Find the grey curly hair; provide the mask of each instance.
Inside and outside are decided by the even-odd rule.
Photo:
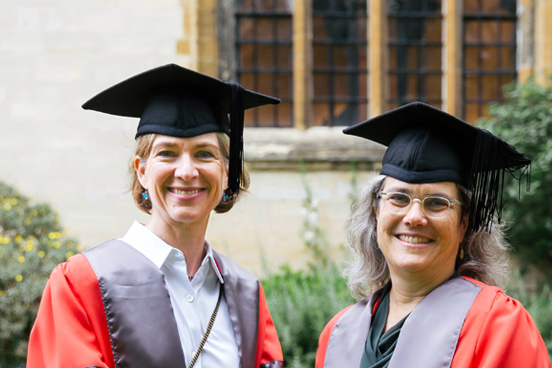
[[[379,206],[379,193],[383,187],[386,176],[380,175],[370,180],[352,205],[352,212],[347,221],[347,235],[350,247],[354,252],[356,257],[346,267],[344,274],[348,279],[348,286],[353,296],[358,299],[364,298],[383,286],[388,282],[390,277],[387,263],[382,253],[378,248],[377,235],[377,222],[375,208]],[[468,228],[461,246],[464,250],[465,254],[463,259],[457,258],[455,268],[458,274],[470,277],[489,285],[504,287],[510,271],[508,252],[510,248],[504,236],[504,225],[493,222],[491,232],[483,230],[475,232]],[[462,216],[467,216],[470,202],[470,193],[462,186],[458,184],[463,206]]]

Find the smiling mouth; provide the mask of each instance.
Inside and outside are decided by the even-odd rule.
[[[412,244],[427,243],[431,241],[431,239],[423,237],[417,237],[401,235],[398,235],[398,238],[401,240]]]
[[[173,193],[180,195],[193,195],[198,193],[202,190],[201,189],[187,190],[181,190],[173,188],[169,188],[168,190]]]

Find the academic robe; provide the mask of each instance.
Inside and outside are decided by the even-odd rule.
[[[112,240],[72,257],[54,269],[44,291],[35,324],[30,335],[27,368],[159,368],[186,367],[193,357],[184,357],[172,308],[162,272],[142,254],[131,246],[119,240]],[[241,368],[283,368],[283,356],[275,328],[265,301],[263,290],[256,277],[213,250],[214,257],[224,280],[222,287],[227,303],[241,362]]]
[[[477,368],[551,368],[550,362],[544,342],[530,315],[519,302],[505,295],[499,288],[489,286],[468,277],[457,277],[441,285],[426,296],[407,318],[402,328],[388,368]],[[370,326],[372,314],[377,306],[381,291],[366,298],[338,313],[327,325],[320,336],[315,368],[359,368]]]

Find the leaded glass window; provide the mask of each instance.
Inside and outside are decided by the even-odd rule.
[[[288,127],[293,125],[292,94],[292,35],[291,0],[237,0],[236,16],[237,64],[237,75],[239,83],[248,89],[280,98],[282,104],[265,106],[245,111],[245,126],[263,126]]]
[[[367,17],[366,0],[313,0],[313,49],[312,53],[313,79],[313,125],[322,125],[331,126],[342,125],[347,126],[366,119],[368,110],[367,85]]]
[[[514,81],[517,77],[516,66],[516,0],[464,0],[464,10],[463,23],[464,27],[463,42],[463,83],[464,119],[473,124],[477,118],[483,116],[489,102],[504,100],[501,88],[504,84]]]
[[[391,109],[416,100],[425,102],[441,109],[442,99],[442,23],[441,0],[389,0],[388,5],[388,85],[389,91],[388,108]]]

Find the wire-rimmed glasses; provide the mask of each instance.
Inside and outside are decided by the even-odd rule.
[[[379,192],[379,197],[383,198],[387,209],[392,213],[400,215],[404,215],[409,211],[412,204],[417,201],[420,203],[422,211],[425,215],[431,218],[441,218],[446,217],[451,206],[456,204],[461,205],[463,204],[459,201],[454,199],[449,199],[444,197],[431,195],[427,196],[422,199],[418,198],[413,198],[408,194],[400,192]]]

